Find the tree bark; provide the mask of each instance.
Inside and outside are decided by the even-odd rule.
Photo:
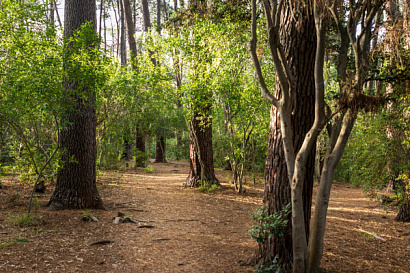
[[[410,0],[404,0],[403,3],[403,24],[404,42],[405,40],[404,46],[406,50],[409,50],[410,46]],[[405,194],[407,197],[405,201],[400,207],[399,212],[395,219],[396,221],[409,222],[410,222],[410,195],[409,191],[404,188]],[[407,94],[410,90],[410,80],[406,80],[404,84],[404,87]]]
[[[129,0],[123,0],[123,3],[125,16],[127,27],[128,41],[130,50],[132,54],[131,56],[132,64],[132,68],[136,70],[135,58],[137,55],[137,50],[136,43],[134,35],[135,33],[135,29],[133,21],[132,16],[131,6]]]
[[[148,31],[149,28],[151,28],[151,24],[149,11],[148,2],[147,0],[142,0],[142,5],[143,17],[144,27],[144,31]]]
[[[205,115],[200,114],[196,111],[191,119],[190,140],[190,172],[185,186],[190,187],[195,187],[200,186],[200,183],[207,185],[215,184],[219,186],[219,182],[215,175],[213,157],[212,134],[212,121],[210,115],[210,106],[207,106],[205,110]]]
[[[67,128],[61,131],[60,144],[64,152],[61,158],[62,168],[58,171],[56,187],[54,192],[49,201],[49,210],[66,209],[82,209],[87,208],[100,209],[104,208],[102,200],[99,195],[96,185],[96,113],[95,106],[96,96],[94,90],[88,86],[77,87],[78,85],[75,79],[70,78],[70,73],[63,82],[66,98],[69,105],[64,105],[66,108],[65,120],[70,124]],[[96,0],[90,0],[86,1],[78,0],[65,0],[65,16],[64,37],[68,38],[72,36],[73,32],[86,22],[91,22],[95,32],[96,30]],[[65,56],[64,65],[66,68],[71,61],[69,55]],[[72,44],[66,44],[66,48],[72,46]]]
[[[157,22],[156,22],[158,30],[159,30],[161,23],[161,0],[157,0]]]
[[[159,136],[157,137],[156,148],[156,156],[155,163],[166,163],[166,154],[165,156],[166,150],[166,144],[165,137],[163,136]]]
[[[315,92],[314,77],[314,65],[316,45],[316,36],[313,16],[307,16],[304,9],[296,22],[287,1],[281,15],[280,40],[284,48],[287,61],[296,80],[296,98],[292,105],[293,112],[291,124],[293,130],[295,153],[299,150],[306,134],[314,123]],[[267,156],[265,168],[265,182],[264,203],[269,215],[282,210],[284,206],[291,202],[291,192],[283,147],[279,111],[272,106],[271,114]],[[278,255],[278,264],[286,271],[291,271],[293,263],[291,226],[290,220],[285,235],[281,237],[272,237],[259,244],[259,250],[256,257],[258,263],[267,265],[272,263],[273,259]],[[315,151],[312,149],[306,167],[303,197],[306,238],[308,238],[311,212]],[[281,95],[280,84],[276,84],[275,95],[278,99]]]

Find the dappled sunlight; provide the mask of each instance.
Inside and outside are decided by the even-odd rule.
[[[349,212],[355,213],[359,212],[363,213],[374,214],[378,215],[383,213],[384,211],[381,209],[374,209],[370,210],[354,208],[330,207],[329,206],[329,210],[332,211]],[[350,202],[350,199],[349,200]]]

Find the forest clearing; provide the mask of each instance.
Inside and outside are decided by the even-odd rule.
[[[0,272],[253,272],[253,267],[245,264],[257,249],[257,244],[250,238],[248,231],[253,225],[251,214],[262,205],[263,185],[259,180],[255,185],[250,183],[244,194],[238,194],[228,181],[232,174],[228,171],[215,171],[223,186],[210,192],[182,187],[189,171],[189,163],[180,161],[171,161],[167,164],[152,162],[153,172],[148,172],[143,168],[125,168],[121,170],[104,172],[97,183],[107,210],[70,210],[51,212],[42,207],[48,201],[53,189],[48,187],[45,194],[36,194],[40,205],[35,214],[40,219],[20,228],[10,220],[26,212],[30,188],[16,181],[10,181],[10,177],[3,177],[3,187],[0,191]],[[372,201],[359,189],[353,188],[346,184],[334,184],[331,197],[322,265],[325,272],[395,272],[406,273],[410,267],[410,243],[410,224],[393,221],[397,209],[389,208],[387,213],[379,201]],[[120,212],[135,219],[137,223],[125,223],[113,224],[113,219]],[[88,214],[96,216],[98,222],[81,221]],[[112,241],[106,244],[90,245],[103,240]],[[376,233],[382,240],[363,232]]]

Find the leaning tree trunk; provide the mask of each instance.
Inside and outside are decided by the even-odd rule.
[[[61,131],[60,142],[61,147],[64,152],[61,159],[62,167],[58,172],[57,177],[57,181],[55,190],[49,201],[50,210],[63,209],[82,209],[86,208],[103,209],[103,202],[99,195],[96,185],[96,113],[95,106],[96,96],[92,86],[88,86],[86,82],[79,83],[75,76],[75,71],[73,76],[69,68],[74,60],[70,59],[70,54],[66,54],[64,60],[64,67],[67,72],[67,76],[64,80],[64,87],[66,100],[64,120],[70,125],[67,128]],[[96,31],[96,0],[90,0],[86,1],[78,0],[65,0],[65,16],[64,37],[68,38],[72,36],[73,32],[86,22],[92,22],[93,30]],[[65,44],[66,48],[75,48],[74,44]]]
[[[280,37],[289,65],[296,80],[296,99],[293,104],[292,127],[293,127],[295,152],[299,150],[306,134],[314,123],[315,90],[314,79],[314,68],[316,44],[315,24],[313,16],[306,17],[306,11],[301,11],[303,16],[299,15],[296,22],[287,1],[281,15]],[[291,194],[281,134],[279,112],[272,106],[271,112],[268,148],[265,170],[265,182],[264,203],[269,215],[273,214],[282,210],[284,206],[291,202]],[[277,254],[278,256],[277,264],[287,271],[291,271],[293,262],[292,245],[291,222],[290,220],[285,235],[281,237],[272,236],[259,244],[259,248],[255,258],[257,263],[267,265],[271,264]],[[314,148],[309,157],[306,168],[303,196],[307,239],[308,238],[311,209],[315,153]],[[280,97],[281,90],[278,83],[275,90],[275,97]]]

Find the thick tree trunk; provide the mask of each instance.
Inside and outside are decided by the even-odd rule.
[[[289,65],[292,70],[296,83],[296,99],[293,104],[292,126],[294,134],[295,153],[299,150],[306,134],[312,126],[314,119],[315,88],[314,81],[314,65],[316,45],[316,36],[313,16],[306,17],[306,12],[295,21],[287,1],[284,8],[281,17],[280,39],[285,51]],[[276,109],[272,106],[267,156],[265,170],[265,183],[264,204],[269,214],[273,214],[283,209],[285,205],[291,202],[291,196],[280,126],[280,115]],[[286,234],[281,237],[272,237],[259,244],[259,250],[256,257],[258,263],[267,265],[271,263],[276,255],[278,255],[278,264],[286,271],[291,271],[293,257],[291,227],[289,223]],[[303,195],[306,234],[308,239],[311,210],[315,152],[313,148],[307,163]],[[280,97],[281,90],[278,83],[275,92],[276,97]]]
[[[209,115],[205,116],[195,113],[191,120],[190,141],[190,173],[187,179],[186,184],[187,187],[195,187],[200,185],[199,181],[204,184],[208,185],[215,184],[219,185],[219,182],[215,175],[213,157],[212,134],[212,122]],[[210,106],[205,113],[209,113]]]
[[[410,222],[410,198],[408,198],[408,200],[404,204],[400,206],[399,212],[395,219],[396,221],[409,222]]]
[[[70,74],[64,81],[65,95],[69,104],[64,106],[68,108],[65,116],[67,124],[71,124],[67,128],[61,131],[60,142],[61,147],[64,152],[61,159],[63,167],[58,171],[56,187],[54,192],[49,201],[49,210],[64,209],[80,209],[89,208],[100,209],[104,208],[96,186],[96,117],[95,102],[96,98],[93,90],[87,86],[78,88],[77,81],[70,79]],[[96,4],[95,0],[84,1],[76,0],[65,0],[65,16],[64,37],[68,38],[84,23],[88,21],[93,22],[94,32],[96,29]],[[65,67],[70,63],[70,56],[66,56],[65,61]]]
[[[156,156],[155,163],[164,163],[168,162],[166,160],[166,140],[164,136],[159,136],[158,138],[157,136],[156,149]]]

